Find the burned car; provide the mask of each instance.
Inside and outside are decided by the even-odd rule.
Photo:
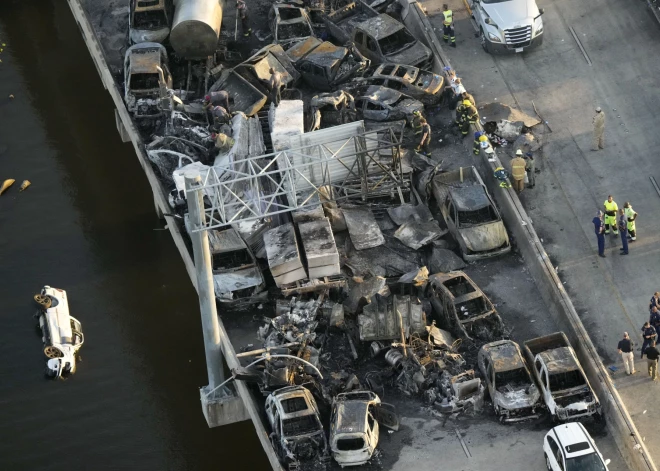
[[[354,80],[357,84],[364,85],[375,85],[382,86],[399,91],[426,104],[435,104],[440,100],[444,83],[444,78],[440,75],[420,69],[416,67],[399,64],[386,63],[378,66],[374,69],[367,70],[362,77],[355,78]]]
[[[308,14],[304,9],[291,5],[279,3],[274,3],[269,12],[269,24],[275,43],[280,44],[285,49],[297,42],[314,34]]]
[[[135,44],[149,42],[162,43],[168,36],[170,32],[170,22],[165,0],[130,0],[129,25],[129,31],[130,43]]]
[[[310,86],[319,90],[328,91],[352,78],[355,74],[369,66],[370,62],[361,55],[357,49],[337,46],[329,42],[321,42],[315,38],[310,38],[304,42],[297,44],[287,51],[290,57],[294,57],[296,67],[300,72],[304,81]]]
[[[329,34],[337,40],[339,44],[353,43],[365,57],[371,60],[373,64],[389,63],[406,64],[424,68],[431,63],[432,51],[422,43],[414,38],[402,23],[385,13],[380,14],[363,1],[357,1],[335,11],[324,17],[324,23]]]
[[[379,424],[393,430],[399,430],[399,419],[392,405],[382,403],[379,397],[371,391],[355,391],[338,394],[333,401],[330,423],[330,446],[334,460],[342,466],[354,466],[364,464],[370,460],[378,444],[379,438]]]
[[[300,462],[312,460],[320,456],[324,458],[328,458],[328,445],[315,400],[310,392],[302,386],[291,386],[277,390],[268,396],[265,403],[265,411],[272,431],[270,437],[272,445],[285,468],[292,471],[298,469]]]
[[[523,358],[519,345],[510,340],[502,340],[483,345],[478,354],[478,362],[479,368],[484,377],[496,413],[502,423],[515,422],[540,417],[542,407],[540,393]]]
[[[356,110],[365,120],[380,121],[406,120],[408,123],[412,123],[414,111],[422,112],[425,106],[420,102],[400,92],[384,87],[372,85],[374,86],[361,87],[357,88],[354,92]]]
[[[559,421],[565,421],[582,420],[589,417],[601,418],[601,405],[587,378],[585,373],[566,335],[562,332],[558,332],[524,342],[524,351],[547,407],[553,418]]]
[[[230,303],[239,303],[255,302],[265,299],[266,295],[264,279],[253,253],[235,229],[231,228],[222,231],[214,230],[209,231],[208,237],[212,259],[213,277],[216,299],[221,302]]]
[[[428,295],[435,314],[439,317],[439,325],[448,330],[458,337],[470,338],[475,337],[479,339],[488,341],[501,335],[503,331],[503,322],[490,300],[464,272],[460,271],[435,274],[429,277]]]
[[[144,42],[130,47],[126,52],[124,61],[125,101],[127,109],[137,118],[161,116],[161,99],[167,98],[167,89],[172,89],[172,78],[168,68],[168,59],[166,50],[163,45],[152,42]]]
[[[499,213],[475,167],[462,167],[457,170],[441,173],[435,176],[432,181],[433,193],[448,229],[459,244],[463,259],[468,262],[484,258],[492,257],[508,253],[511,249],[508,234]]]

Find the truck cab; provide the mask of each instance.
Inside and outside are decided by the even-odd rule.
[[[542,17],[544,10],[539,8],[534,0],[469,0],[473,17],[478,26],[481,43],[484,50],[489,53],[517,53],[537,47],[543,43],[543,24]]]
[[[553,418],[559,421],[571,421],[593,416],[597,418],[601,412],[601,406],[564,332],[559,332],[535,339],[529,340],[524,343],[526,356],[532,367],[532,371],[536,379],[547,407]]]

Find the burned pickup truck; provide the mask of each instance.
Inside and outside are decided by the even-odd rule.
[[[510,252],[511,248],[508,235],[499,213],[475,167],[462,167],[457,170],[441,173],[434,177],[432,181],[433,193],[447,227],[458,243],[464,260],[470,261],[497,256]]]
[[[353,43],[365,57],[371,60],[373,64],[389,63],[404,64],[425,68],[430,64],[432,53],[424,44],[414,38],[404,25],[385,13],[379,14],[368,5],[359,0],[329,14],[324,20],[328,33],[342,44]]]
[[[478,365],[485,379],[495,411],[502,423],[510,423],[540,417],[542,406],[540,399],[540,393],[523,358],[518,344],[510,340],[502,340],[483,345],[478,354]]]
[[[439,324],[442,328],[452,331],[456,336],[470,339],[474,337],[488,341],[498,337],[503,333],[503,322],[490,300],[464,272],[460,271],[435,274],[429,277],[428,293],[434,312],[439,318]]]
[[[549,411],[556,420],[563,421],[575,420],[591,416],[600,418],[601,406],[595,393],[591,387],[581,366],[566,336],[563,332],[556,333],[524,342],[524,351],[543,396],[546,405]]]
[[[291,47],[287,52],[289,57],[308,85],[318,90],[329,91],[350,79],[357,73],[369,67],[370,61],[362,56],[355,47],[339,47],[327,41],[323,42],[316,38],[311,37],[306,40],[300,42]]]

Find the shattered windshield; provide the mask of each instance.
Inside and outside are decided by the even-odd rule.
[[[495,375],[495,384],[498,390],[506,391],[510,389],[515,389],[529,385],[530,383],[527,373],[523,367],[518,369],[501,372],[497,372]]]
[[[404,27],[394,33],[378,41],[382,54],[387,55],[394,54],[403,50],[410,46],[415,40],[409,32]]]
[[[360,437],[350,438],[337,439],[336,444],[338,451],[351,451],[360,450],[365,447],[364,439]]]
[[[467,227],[475,225],[478,225],[498,220],[494,212],[490,206],[474,211],[458,211],[458,219],[460,227]]]
[[[288,437],[311,433],[318,431],[319,427],[314,415],[310,415],[282,420],[282,428],[284,437]]]
[[[574,370],[572,371],[550,374],[550,389],[554,391],[559,390],[569,389],[585,385],[586,384],[583,376],[579,370]]]
[[[286,24],[279,24],[277,31],[278,36],[277,39],[280,40],[284,40],[305,37],[310,36],[312,33],[309,28],[308,24],[305,22],[296,22],[298,23]]]
[[[164,11],[155,10],[155,11],[134,12],[132,27],[136,29],[143,29],[148,30],[153,29],[157,29],[168,26]]]
[[[593,454],[584,455],[572,458],[566,459],[566,471],[607,471],[600,457],[595,453],[591,453]]]
[[[130,88],[135,91],[136,90],[148,90],[155,89],[159,88],[159,77],[157,73],[137,73],[130,76]]]

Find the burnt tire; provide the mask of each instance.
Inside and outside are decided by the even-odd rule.
[[[52,304],[52,299],[48,296],[40,293],[35,295],[34,296],[34,301],[44,310],[50,308]]]
[[[45,347],[44,348],[44,353],[47,357],[52,359],[61,358],[64,356],[62,351],[58,348],[54,346],[50,345],[49,345]]]

